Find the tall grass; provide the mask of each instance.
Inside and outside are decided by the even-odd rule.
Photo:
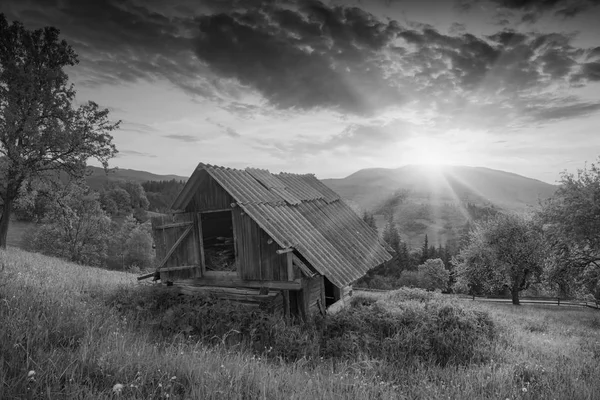
[[[37,398],[97,398],[308,399],[377,399],[400,398],[423,399],[600,399],[600,313],[594,310],[531,306],[479,305],[420,291],[400,291],[373,299],[358,299],[351,309],[309,328],[279,326],[268,329],[291,329],[296,334],[279,340],[300,340],[319,333],[318,352],[285,358],[272,356],[273,350],[251,346],[252,341],[235,340],[234,334],[210,336],[210,329],[228,329],[225,325],[200,331],[193,316],[186,320],[191,330],[168,321],[174,313],[185,313],[187,300],[171,299],[172,303],[141,303],[153,297],[143,295],[150,289],[139,286],[132,275],[69,264],[55,259],[11,249],[0,253],[0,321],[0,399]],[[371,339],[375,344],[379,339],[397,353],[385,354],[369,347]],[[439,348],[447,348],[448,354],[465,354],[465,358],[439,361]],[[407,343],[408,334],[415,343],[399,351],[398,343]],[[336,343],[346,350],[335,350],[326,344]]]

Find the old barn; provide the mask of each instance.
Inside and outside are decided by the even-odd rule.
[[[306,315],[313,312],[325,312],[326,308],[351,296],[351,284],[371,269],[391,259],[390,249],[368,225],[333,191],[313,176],[284,173],[272,174],[266,170],[249,168],[240,170],[208,165],[200,163],[172,205],[172,209],[177,210],[173,215],[153,218],[152,223],[157,258],[161,260],[154,276],[162,282],[179,287],[182,292],[208,291],[220,297],[268,308],[286,315]]]

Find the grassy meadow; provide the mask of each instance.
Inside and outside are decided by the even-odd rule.
[[[0,254],[0,399],[55,399],[59,398],[104,399],[128,398],[137,399],[568,399],[600,399],[600,312],[593,309],[494,304],[477,304],[456,298],[414,290],[399,290],[380,297],[356,297],[351,307],[329,318],[312,321],[304,327],[288,324],[265,315],[246,312],[235,306],[216,305],[208,298],[183,298],[148,284],[137,284],[134,275],[70,264],[59,260],[10,248]]]

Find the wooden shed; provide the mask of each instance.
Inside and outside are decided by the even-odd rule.
[[[172,209],[177,210],[173,215],[153,218],[152,223],[157,258],[161,260],[154,277],[164,283],[179,287],[182,292],[207,291],[221,297],[236,300],[248,305],[261,306],[283,314],[304,316],[313,312],[324,312],[329,307],[351,296],[351,284],[371,269],[391,259],[389,246],[333,191],[312,175],[272,174],[266,170],[248,168],[240,170],[208,165],[200,163],[172,205]]]

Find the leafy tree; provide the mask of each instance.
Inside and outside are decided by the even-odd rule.
[[[74,108],[75,92],[73,86],[68,84],[68,77],[62,68],[75,65],[78,61],[75,52],[64,40],[59,40],[59,31],[51,26],[30,32],[19,22],[8,23],[4,15],[0,15],[0,197],[3,203],[0,221],[0,247],[5,248],[10,215],[23,182],[34,179],[50,179],[52,171],[62,171],[77,178],[84,174],[87,160],[94,157],[107,169],[109,159],[115,155],[116,151],[110,132],[117,128],[119,124],[108,121],[108,110],[101,110],[97,104],[90,102]]]
[[[442,260],[438,258],[434,259],[428,259],[423,264],[418,266],[418,270],[420,277],[420,287],[430,290],[446,290],[448,286],[450,275],[449,271],[446,269]]]
[[[154,252],[152,248],[153,241],[151,234],[151,228],[149,224],[140,224],[131,214],[125,218],[121,224],[113,223],[112,231],[113,231],[109,252],[109,266],[118,269],[122,269],[127,267],[136,266],[143,269],[151,267],[154,261]]]
[[[456,268],[457,286],[461,289],[479,287],[488,292],[498,291],[506,287],[510,290],[513,304],[519,305],[519,292],[528,288],[530,284],[540,282],[543,272],[545,257],[545,244],[540,227],[531,218],[515,215],[500,215],[475,225],[475,229],[471,231],[468,243],[452,261]]]
[[[98,199],[98,195],[83,184],[75,183],[69,185],[55,194],[50,210],[40,226],[36,228],[29,243],[30,249],[49,255],[64,258],[77,263],[96,266],[103,266],[107,257],[108,244],[111,233],[111,220],[101,208]]]
[[[173,179],[168,181],[147,181],[142,184],[149,202],[148,210],[159,212],[168,212],[170,206],[186,183],[183,181],[178,181]]]
[[[147,220],[147,211],[149,206],[149,202],[146,196],[146,193],[142,185],[137,182],[127,181],[110,181],[100,192],[100,199],[103,209],[113,217],[122,217],[132,213],[138,222],[143,222]]]
[[[17,220],[31,222],[40,222],[48,211],[49,209],[53,193],[56,189],[53,185],[49,185],[48,182],[41,182],[37,180],[32,181],[30,180],[23,183],[19,191],[19,194],[13,205],[13,212]]]
[[[130,214],[132,211],[131,202],[131,198],[128,192],[124,189],[120,187],[115,187],[100,192],[100,201],[103,209],[113,217],[124,216]]]
[[[362,219],[372,228],[377,231],[377,227],[375,222],[375,218],[373,214],[368,212],[365,210],[363,213]]]
[[[548,271],[548,277],[551,283],[558,285],[562,292],[575,292],[582,289],[600,298],[600,165],[591,163],[591,166],[578,171],[577,175],[563,173],[559,187],[552,198],[545,203],[539,215],[544,226],[545,233],[553,256]]]

